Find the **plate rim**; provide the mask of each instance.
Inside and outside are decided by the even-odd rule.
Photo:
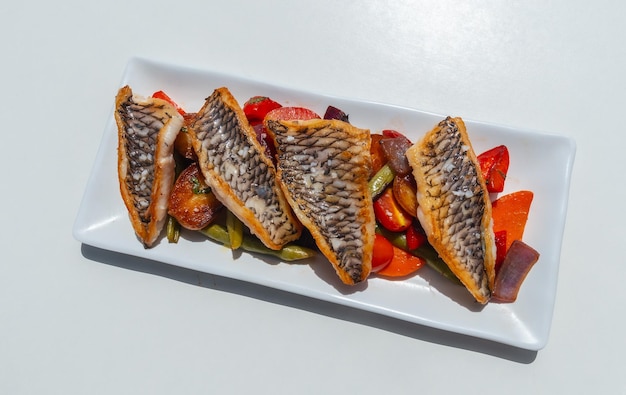
[[[137,254],[136,250],[117,246],[102,240],[94,240],[85,224],[88,193],[95,183],[95,174],[107,150],[104,144],[107,134],[114,125],[112,103],[111,112],[101,137],[100,144],[92,165],[72,230],[73,237],[80,242],[88,245],[137,257],[150,259],[176,266],[231,278],[310,297],[403,320],[447,331],[490,340],[524,349],[537,351],[545,347],[548,341],[555,301],[559,266],[571,184],[571,178],[576,151],[576,144],[573,138],[546,132],[468,119],[464,118],[465,123],[504,130],[514,134],[529,134],[558,141],[567,153],[566,161],[563,165],[562,187],[564,191],[564,200],[561,205],[562,214],[557,217],[561,219],[559,226],[558,245],[554,246],[557,257],[554,282],[550,296],[550,305],[546,314],[549,323],[543,332],[530,341],[518,340],[472,330],[459,330],[458,327],[420,317],[409,319],[405,315],[389,310],[382,312],[377,308],[358,300],[351,299],[345,296],[321,294],[317,291],[306,293],[301,292],[297,287],[287,285],[268,278],[261,282],[249,276],[235,275],[227,271],[217,272],[198,269],[160,258],[151,254]],[[309,91],[304,91],[291,87],[221,72],[168,63],[141,57],[133,57],[127,62],[119,87],[128,84],[133,69],[139,67],[151,67],[164,70],[222,77],[226,80],[236,80],[240,82],[271,87],[285,92],[298,93],[308,96],[350,102],[363,106],[375,106],[405,112],[417,113],[421,116],[442,117],[442,115],[418,109],[373,101],[343,97]]]

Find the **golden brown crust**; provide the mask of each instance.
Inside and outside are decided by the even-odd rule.
[[[177,134],[183,124],[183,118],[170,103],[160,99],[134,96],[129,86],[124,86],[117,93],[115,103],[115,118],[118,131],[118,178],[121,195],[128,212],[131,223],[136,234],[145,247],[151,247],[160,235],[165,223],[167,211],[167,203],[174,180],[175,172],[175,165],[173,155],[173,144]],[[126,106],[130,103],[154,107],[155,111],[164,117],[164,124],[157,134],[153,156],[153,173],[154,179],[150,193],[149,206],[145,213],[140,213],[135,206],[135,199],[128,181],[129,173],[129,154],[127,150],[128,139],[127,126],[123,115],[127,110]]]
[[[265,150],[258,141],[254,132],[240,106],[229,90],[225,86],[215,90],[198,112],[197,117],[190,125],[189,131],[201,170],[207,182],[219,200],[236,216],[270,249],[279,250],[286,244],[299,238],[302,231],[302,225],[297,219],[279,187],[275,181],[275,169],[272,160],[265,154]],[[214,101],[218,101],[224,106],[234,113],[239,127],[245,135],[245,142],[255,150],[255,158],[261,161],[265,165],[272,185],[267,186],[274,192],[277,203],[273,209],[281,212],[275,216],[281,216],[282,228],[272,230],[268,229],[272,224],[263,223],[250,207],[255,205],[253,198],[245,202],[235,193],[230,185],[214,165],[202,140],[197,137],[201,134],[201,124],[205,115],[211,110],[211,106]],[[257,199],[260,209],[256,211],[267,209],[261,199]],[[236,156],[236,152],[231,153]]]
[[[361,205],[355,215],[355,222],[361,223],[357,231],[350,235],[336,234],[337,240],[329,240],[328,229],[323,229],[320,224],[332,222],[333,215],[321,210],[314,212],[311,201],[315,199],[312,194],[303,195],[297,192],[301,187],[293,173],[286,177],[281,157],[285,149],[285,145],[277,144],[277,148],[279,160],[277,175],[280,185],[286,197],[297,216],[304,226],[309,230],[319,249],[333,266],[338,276],[344,284],[352,285],[364,281],[368,277],[371,270],[371,266],[375,233],[375,221],[372,200],[367,184],[370,175],[371,163],[369,154],[370,148],[369,130],[360,129],[342,121],[314,119],[305,121],[268,121],[267,126],[276,141],[294,141],[298,139],[282,138],[277,138],[275,126],[280,125],[286,128],[288,134],[304,136],[311,130],[329,128],[340,130],[350,142],[350,148],[345,150],[335,158],[334,162],[343,167],[349,163],[351,167],[349,174],[350,184],[358,190],[353,192],[366,204]],[[347,236],[361,235],[363,245],[358,253],[362,255],[358,268],[350,267],[345,267],[346,258],[341,256],[331,244],[344,242]],[[337,177],[341,179],[341,171],[327,164],[332,161],[325,161],[318,164],[318,172],[326,174],[339,173]],[[320,206],[338,208],[327,201],[322,201],[315,209]],[[309,135],[310,139],[315,139],[314,135]],[[298,153],[301,148],[295,148]],[[328,191],[328,186],[323,190]],[[303,177],[314,174],[310,173]]]
[[[425,165],[432,155],[435,136],[442,128],[443,122],[438,125],[407,151],[407,158],[412,167],[417,184],[417,194],[419,203],[417,215],[427,235],[429,242],[454,273],[480,303],[486,303],[489,299],[495,280],[495,245],[492,222],[491,205],[485,182],[479,167],[477,159],[466,131],[462,118],[449,118],[445,120],[457,125],[461,138],[461,143],[465,148],[464,153],[476,171],[476,182],[482,193],[480,200],[485,209],[480,220],[482,247],[484,251],[484,259],[482,263],[484,273],[476,273],[469,271],[459,257],[463,255],[450,244],[451,215],[447,219],[451,195],[459,191],[452,191],[442,192],[443,184],[438,182],[433,183],[429,173],[431,168]],[[487,275],[486,284],[481,280],[475,277]],[[446,171],[441,169],[437,176],[445,177]],[[456,228],[458,232],[465,230],[464,226]]]

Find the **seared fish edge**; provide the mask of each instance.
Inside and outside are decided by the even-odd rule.
[[[343,283],[350,285],[364,281],[371,271],[375,224],[372,200],[368,187],[368,180],[371,168],[370,147],[370,135],[368,130],[360,129],[341,121],[316,119],[305,121],[286,121],[266,120],[266,126],[275,139],[278,156],[277,174],[280,186],[299,219],[311,233],[319,249],[331,263]]]
[[[115,103],[115,118],[118,130],[118,176],[120,191],[135,232],[146,248],[153,245],[163,229],[167,216],[168,201],[175,177],[175,163],[173,155],[174,142],[184,122],[183,118],[171,104],[163,100],[154,98],[144,98],[133,94],[130,86],[124,86],[118,92]]]
[[[490,198],[475,154],[466,131],[463,119],[447,117],[408,150],[406,154],[417,182],[418,218],[426,232],[429,242],[477,301],[483,304],[489,302],[495,279],[495,246]]]

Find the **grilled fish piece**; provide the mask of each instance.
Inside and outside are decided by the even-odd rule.
[[[133,94],[130,86],[125,86],[118,91],[115,103],[115,118],[118,130],[118,176],[121,194],[128,211],[134,231],[146,248],[151,247],[161,233],[167,217],[167,208],[169,196],[175,177],[175,164],[173,156],[174,141],[184,123],[183,118],[172,105],[163,100],[155,98],[144,98]]]
[[[277,151],[277,171],[279,183],[299,219],[311,233],[318,247],[332,264],[341,280],[346,284],[354,284],[366,280],[371,270],[375,223],[372,199],[367,185],[371,169],[369,130],[359,129],[343,121],[318,119],[305,121],[288,121],[266,120],[266,126],[275,139]]]
[[[490,201],[486,186],[462,119],[448,117],[405,152],[417,183],[417,196],[419,205],[417,215],[427,235],[429,242],[479,303],[486,303],[490,298],[495,278],[495,245]]]
[[[296,218],[276,182],[276,171],[272,162],[256,138],[256,134],[248,122],[242,109],[227,88],[219,88],[207,99],[195,118],[190,124],[189,131],[202,173],[217,198],[234,214],[270,249],[278,250],[290,241],[298,239],[302,231],[302,226]]]

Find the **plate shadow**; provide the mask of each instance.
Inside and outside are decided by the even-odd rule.
[[[193,270],[147,259],[98,248],[85,244],[81,244],[81,253],[86,259],[108,265],[162,277],[209,289],[222,291],[297,309],[379,329],[414,339],[489,355],[523,364],[529,364],[535,361],[538,352],[519,348],[483,339],[429,327],[383,315],[312,298],[252,283]]]

